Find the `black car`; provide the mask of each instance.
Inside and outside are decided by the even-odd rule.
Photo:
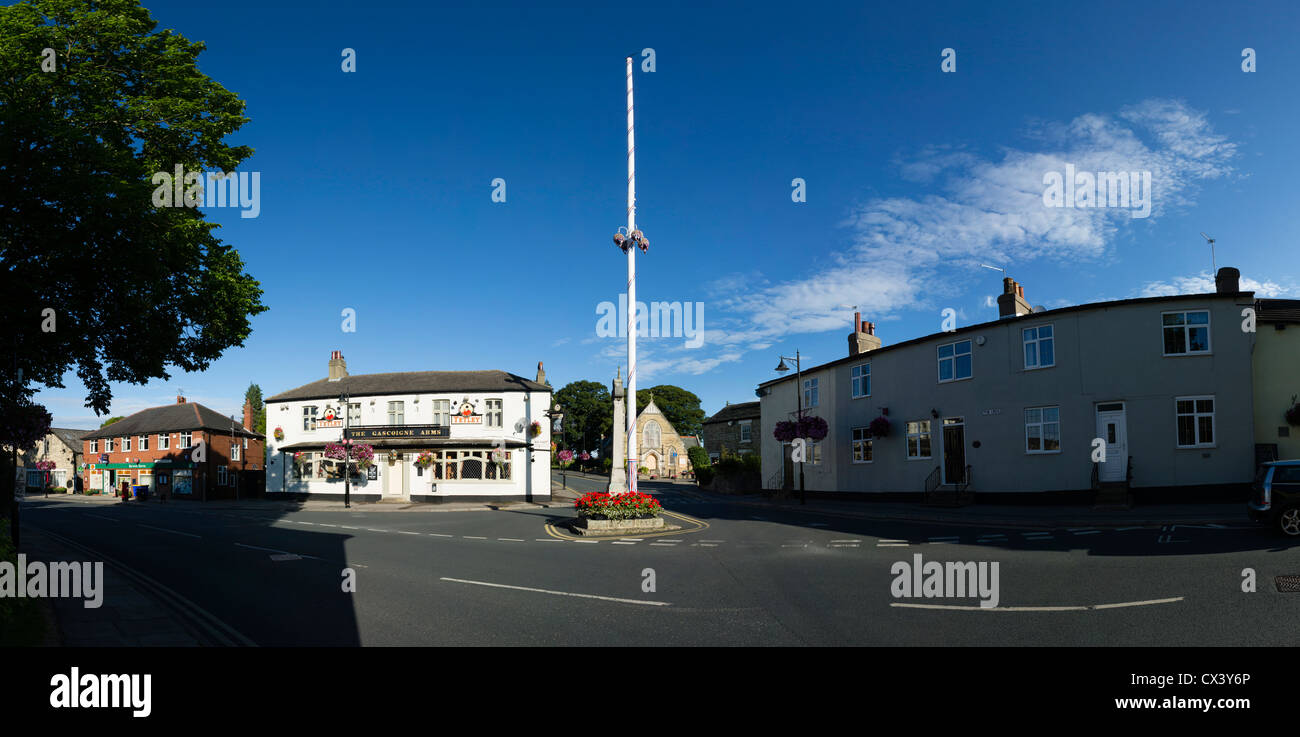
[[[1257,475],[1251,500],[1248,504],[1249,515],[1253,520],[1273,525],[1285,535],[1293,537],[1300,536],[1300,460],[1286,460],[1266,463],[1261,466]]]

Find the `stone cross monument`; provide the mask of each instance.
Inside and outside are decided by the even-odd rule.
[[[626,425],[626,392],[623,386],[620,368],[612,387],[613,415],[611,450],[612,458],[609,484],[606,491],[612,495],[628,492],[625,454],[627,446]]]

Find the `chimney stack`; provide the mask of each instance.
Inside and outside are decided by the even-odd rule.
[[[855,330],[848,336],[850,356],[859,355],[879,348],[882,344],[881,338],[876,337],[874,323],[869,321],[862,321],[860,313],[855,312],[854,326]]]
[[[345,361],[340,350],[335,350],[331,352],[331,357],[328,364],[328,381],[338,381],[348,375]]]
[[[1007,276],[1003,281],[1004,292],[997,299],[1000,320],[1028,314],[1032,311],[1024,296],[1023,286]]]
[[[1220,294],[1234,294],[1240,291],[1239,285],[1240,273],[1238,269],[1231,267],[1221,267],[1216,274],[1216,291]]]
[[[549,384],[546,379],[546,375],[543,366],[543,362],[539,361],[537,370],[536,381],[537,383],[542,384],[549,386]]]
[[[243,426],[247,429],[252,430],[254,425],[253,418],[253,410],[250,399],[246,398],[245,404],[243,410]]]

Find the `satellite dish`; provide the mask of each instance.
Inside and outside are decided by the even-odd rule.
[[[1032,307],[1031,313],[1041,313],[1046,311],[1045,307],[1041,305]]]

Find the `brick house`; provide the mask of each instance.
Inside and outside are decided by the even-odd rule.
[[[760,446],[760,401],[733,404],[728,403],[724,408],[704,421],[702,430],[703,446],[712,461],[716,461],[720,459],[723,450],[739,455],[757,452]]]
[[[54,461],[55,467],[49,473],[49,484],[50,488],[67,487],[84,461],[82,438],[89,430],[51,428],[49,432],[34,448],[18,454],[21,472],[27,488],[42,488],[45,481],[44,472],[37,469],[37,463],[44,461]]]
[[[142,410],[106,427],[88,433],[81,439],[87,467],[82,473],[86,493],[112,493],[120,491],[123,483],[149,487],[150,493],[177,498],[210,499],[235,497],[238,483],[243,494],[251,491],[244,476],[259,477],[264,473],[264,439],[246,427],[251,421],[251,408],[246,402],[242,424],[211,409],[178,396],[176,404]],[[196,460],[194,450],[201,443],[204,447],[203,458]]]

